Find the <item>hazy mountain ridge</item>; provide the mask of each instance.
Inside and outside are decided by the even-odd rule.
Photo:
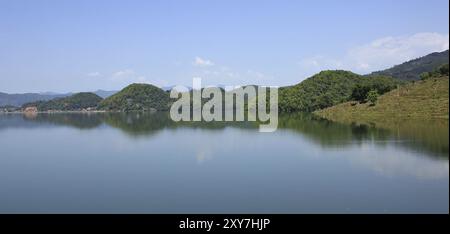
[[[12,106],[19,107],[27,103],[41,101],[48,101],[53,99],[67,97],[76,94],[71,92],[69,93],[56,93],[52,92],[34,93],[11,94],[0,92],[0,107],[7,106]],[[106,98],[118,92],[117,91],[96,90],[98,91],[91,92],[103,98]]]
[[[430,72],[434,69],[444,64],[449,64],[449,50],[444,51],[432,53],[422,57],[414,59],[392,67],[388,69],[371,73],[370,75],[382,75],[391,76],[397,79],[405,81],[409,81],[420,80],[420,75],[425,72]]]
[[[14,94],[0,93],[0,106],[21,106],[26,103],[30,102],[39,101],[39,100],[43,101],[47,101],[52,99],[64,97],[69,96],[69,94],[46,94],[34,93]]]

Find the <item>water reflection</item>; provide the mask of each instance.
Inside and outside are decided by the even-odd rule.
[[[18,114],[0,115],[0,184],[3,189],[0,195],[0,212],[67,212],[184,213],[266,213],[355,212],[359,213],[382,212],[448,212],[448,121],[400,121],[387,126],[378,126],[374,124],[339,124],[302,113],[279,116],[279,129],[273,133],[262,133],[258,132],[259,122],[172,122],[167,112],[152,113],[42,114],[27,116]]]
[[[389,144],[393,144],[416,152],[435,157],[448,158],[449,152],[449,133],[448,120],[419,121],[403,120],[384,126],[378,127],[373,124],[345,124],[332,122],[310,114],[302,113],[279,115],[279,131],[290,131],[306,137],[313,142],[324,147],[345,147],[355,145],[360,145],[368,141],[372,142],[380,146],[385,146]],[[32,117],[24,115],[0,115],[0,130],[12,127],[30,127],[59,125],[73,127],[80,129],[93,129],[105,124],[118,129],[132,137],[151,136],[164,129],[188,128],[210,130],[222,130],[226,128],[238,128],[244,130],[254,131],[258,130],[259,123],[254,122],[175,122],[171,120],[168,112],[156,112],[152,113],[102,113],[40,114]]]
[[[422,120],[398,120],[389,124],[379,125],[373,124],[355,124],[357,123],[348,124],[332,122],[313,115],[301,113],[286,115],[280,115],[279,128],[289,129],[307,136],[315,142],[325,147],[342,147],[348,145],[360,144],[369,141],[381,146],[391,144],[395,144],[400,147],[404,147],[413,151],[437,157],[448,158],[449,154],[449,129],[448,120],[442,119],[430,120],[426,121]]]

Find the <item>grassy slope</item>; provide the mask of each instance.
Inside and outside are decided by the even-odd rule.
[[[341,122],[366,122],[379,123],[402,119],[433,119],[438,118],[445,119],[449,119],[449,79],[447,75],[446,77],[434,78],[427,80],[410,83],[392,91],[380,96],[376,105],[371,107],[368,103],[362,104],[352,102],[348,102],[341,104],[315,112],[315,114],[328,119]]]

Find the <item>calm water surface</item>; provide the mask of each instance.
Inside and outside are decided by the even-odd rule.
[[[41,114],[34,116],[0,114],[0,213],[449,213],[449,130],[448,121],[404,122],[385,128],[361,125],[347,125],[334,123],[304,114],[280,115],[279,128],[275,133],[259,133],[256,123],[173,123],[165,113],[104,114]]]

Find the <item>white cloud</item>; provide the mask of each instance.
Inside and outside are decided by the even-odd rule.
[[[368,44],[351,49],[348,53],[348,59],[353,63],[358,64],[358,68],[363,71],[376,70],[387,68],[394,65],[434,52],[442,51],[449,48],[449,35],[444,35],[436,33],[418,33],[411,36],[389,37],[378,39]]]
[[[193,65],[196,66],[205,67],[212,66],[215,64],[210,60],[205,59],[198,57],[197,56],[194,60]]]
[[[91,72],[87,74],[87,76],[92,77],[96,77],[101,76],[101,73],[99,72]]]
[[[116,79],[123,79],[131,77],[136,76],[136,72],[135,74],[134,70],[130,69],[124,69],[126,70],[121,70],[116,72],[112,74],[112,77]]]
[[[299,63],[306,73],[313,73],[327,69],[345,69],[364,74],[379,70],[385,69],[412,59],[426,55],[430,53],[443,51],[449,49],[449,34],[429,33],[417,33],[417,34],[406,36],[399,36],[395,37],[391,36],[377,39],[369,43],[354,47],[348,50],[341,59],[337,59],[327,56],[321,56],[319,55],[304,59]]]

